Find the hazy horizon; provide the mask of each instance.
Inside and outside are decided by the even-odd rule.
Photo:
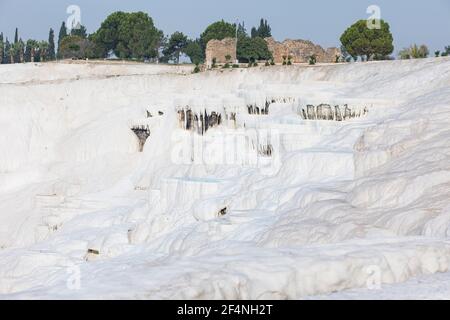
[[[381,18],[389,22],[394,36],[395,54],[401,49],[414,43],[428,45],[431,52],[443,49],[445,45],[450,45],[450,0],[433,0],[413,3],[405,0],[392,1],[382,0],[344,0],[337,2],[318,0],[314,2],[281,0],[276,3],[264,0],[256,1],[243,1],[229,0],[226,7],[219,6],[217,1],[205,0],[197,0],[193,3],[184,1],[145,3],[141,1],[132,0],[125,2],[115,0],[99,3],[85,0],[73,1],[62,0],[55,4],[53,0],[29,1],[0,0],[0,31],[11,40],[14,36],[15,27],[19,27],[19,36],[23,39],[31,38],[40,40],[47,39],[49,28],[53,28],[57,37],[62,20],[66,21],[68,15],[65,11],[69,5],[78,5],[81,10],[81,23],[86,26],[89,33],[94,32],[108,15],[115,11],[145,11],[153,18],[155,25],[167,35],[180,30],[192,38],[197,37],[210,23],[222,19],[231,22],[244,21],[247,31],[259,24],[260,17],[267,19],[272,28],[273,37],[280,41],[287,38],[310,40],[325,47],[340,46],[339,39],[344,30],[357,20],[370,17],[366,12],[368,5],[378,5],[381,9]]]

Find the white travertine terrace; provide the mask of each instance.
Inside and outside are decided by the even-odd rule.
[[[291,67],[280,66],[211,71],[191,75],[192,66],[177,66],[93,63],[55,63],[0,66],[0,298],[86,298],[299,299],[352,289],[370,296],[366,283],[374,280],[390,289],[394,286],[411,298],[411,280],[427,275],[448,276],[450,262],[450,58]],[[361,115],[344,121],[305,118],[302,112],[307,105],[347,106]],[[198,115],[222,115],[207,131],[187,130],[179,112],[189,110]],[[76,291],[67,286],[68,270],[79,270],[81,286]],[[141,146],[132,128],[148,128],[150,135]],[[430,285],[428,292],[450,292],[431,279],[415,287]],[[248,106],[265,107],[269,103],[268,114],[249,112]],[[383,289],[372,294],[383,296]]]

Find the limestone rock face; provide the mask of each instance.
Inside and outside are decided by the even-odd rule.
[[[310,41],[304,40],[292,40],[288,39],[282,42],[278,42],[271,38],[266,38],[265,41],[267,42],[268,48],[271,52],[273,56],[275,63],[283,63],[283,56],[292,56],[292,63],[305,63],[309,61],[309,57],[314,54],[317,58],[317,63],[332,63],[336,61],[336,56],[339,56],[341,53],[338,48],[329,48],[325,50],[320,46],[315,44]]]
[[[205,55],[206,53],[206,63],[209,68],[212,64],[213,58],[216,58],[216,63],[221,64],[228,62],[232,64],[236,59],[236,40],[233,38],[226,38],[222,40],[214,40],[216,39],[211,40],[207,43],[206,50]],[[232,58],[228,61],[227,61],[225,57],[229,54]]]

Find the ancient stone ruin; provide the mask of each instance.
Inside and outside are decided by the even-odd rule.
[[[150,131],[149,126],[140,125],[138,126],[133,126],[131,129],[136,135],[138,137],[139,141],[139,152],[142,152],[146,141],[150,135]]]
[[[336,62],[336,56],[340,56],[342,52],[337,48],[329,48],[325,50],[321,46],[317,45],[310,41],[304,40],[292,40],[288,39],[282,42],[278,42],[271,38],[265,38],[269,49],[273,56],[274,62],[279,64],[282,63],[285,57],[292,56],[292,63],[307,63],[310,56],[315,55],[317,63],[332,63]]]
[[[339,121],[343,121],[361,117],[367,115],[368,111],[367,107],[357,108],[349,108],[348,104],[341,106],[337,105],[333,107],[328,104],[321,104],[316,106],[309,104],[305,107],[299,107],[298,112],[304,120],[318,120]]]
[[[331,48],[325,49],[318,45],[306,40],[293,40],[289,39],[279,42],[278,42],[271,37],[269,38],[265,38],[269,50],[272,54],[275,63],[280,64],[290,55],[292,63],[307,63],[312,55],[316,55],[316,63],[332,63],[336,62],[336,57],[341,56],[341,51],[337,48]],[[217,64],[233,63],[236,59],[236,40],[233,38],[226,38],[222,40],[210,40],[207,44],[205,53],[206,57],[206,67],[211,68],[214,57]],[[227,56],[231,56],[229,60],[226,59]]]
[[[205,54],[206,59],[205,59],[207,68],[210,68],[213,63],[213,59],[215,58],[217,64],[234,63],[236,59],[236,39],[232,38],[226,38],[222,40],[215,40],[217,39],[210,40],[207,44]],[[231,56],[229,60],[226,59],[227,56]]]

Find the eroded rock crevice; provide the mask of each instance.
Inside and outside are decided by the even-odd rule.
[[[227,113],[223,113],[215,111],[208,112],[205,108],[204,112],[197,113],[188,107],[177,111],[178,115],[179,127],[185,130],[197,132],[198,134],[203,135],[211,128],[216,127],[224,123],[224,119],[226,123],[232,122],[236,128],[236,112]]]
[[[145,144],[147,140],[150,135],[150,129],[148,125],[139,125],[137,126],[133,126],[131,129],[136,135],[138,137],[139,141],[139,152],[142,152]]]
[[[271,157],[274,150],[272,144],[268,143],[270,144],[262,144],[258,145],[258,151],[257,149],[258,155],[266,157]]]
[[[367,115],[369,111],[367,107],[350,107],[346,104],[341,106],[337,105],[334,107],[328,104],[320,104],[316,106],[310,104],[305,107],[299,107],[297,111],[300,116],[305,120],[317,120],[340,121],[344,121],[356,118],[359,118]]]
[[[268,115],[269,113],[269,109],[271,102],[267,101],[266,101],[264,105],[264,106],[259,107],[255,104],[251,104],[247,105],[248,114],[255,115]]]

